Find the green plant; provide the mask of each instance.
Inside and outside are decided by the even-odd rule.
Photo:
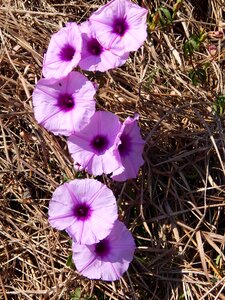
[[[168,8],[164,6],[160,6],[153,15],[150,15],[149,22],[149,26],[151,30],[154,30],[157,25],[159,24],[164,27],[164,26],[171,25],[177,14],[177,13],[182,5],[183,4],[183,0],[177,0],[172,9],[169,10]]]
[[[194,52],[195,51],[199,51],[202,43],[205,39],[207,35],[203,30],[198,33],[200,34],[194,35],[194,34],[190,36],[190,37],[184,44],[183,49],[185,57],[192,56]]]
[[[221,95],[219,96],[218,96],[216,100],[214,102],[212,106],[214,111],[217,115],[222,116],[224,114],[225,104],[225,95]]]
[[[194,86],[195,85],[196,85],[200,83],[204,83],[205,82],[207,77],[206,72],[206,70],[202,67],[198,67],[200,68],[192,69],[189,73],[189,77],[191,80]]]

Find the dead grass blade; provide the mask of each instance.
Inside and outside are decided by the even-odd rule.
[[[202,241],[201,232],[198,230],[196,233],[196,239],[199,253],[200,257],[204,272],[205,272],[205,275],[209,282],[210,280],[209,275],[206,262],[204,249]]]

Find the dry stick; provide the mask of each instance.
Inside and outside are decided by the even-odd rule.
[[[208,150],[210,148],[208,147],[201,147],[203,148],[196,149],[181,153],[180,155],[176,155],[176,156],[164,161],[154,165],[154,167],[156,167],[164,164],[169,162],[176,161],[179,159],[187,157],[191,155],[199,152],[199,150],[204,151],[204,150]]]
[[[19,229],[17,225],[15,225],[15,224],[6,214],[6,219],[16,230],[16,231],[22,235],[24,239],[28,241],[29,239],[25,233],[21,230]],[[41,270],[40,266],[35,253],[33,245],[31,246],[31,250],[26,248],[25,252],[26,251],[31,251],[31,253],[35,256],[39,270]],[[13,241],[17,240],[16,239],[12,239],[10,235],[10,239]],[[21,253],[17,255],[19,256],[18,257],[23,254]],[[10,260],[13,260],[16,258],[14,256],[13,259]]]
[[[40,67],[41,65],[40,61],[39,63],[37,56],[38,57],[42,59],[41,55],[34,51],[30,45],[20,36],[15,32],[9,28],[7,28],[7,31],[12,35],[8,35],[6,31],[5,34],[8,38],[12,39],[12,36],[17,40],[19,45],[20,45],[27,50],[32,53],[34,58],[37,62]],[[10,9],[7,9],[7,11],[10,15],[15,24],[18,26],[18,23],[16,19],[12,13]],[[11,60],[10,61],[12,64]]]
[[[209,237],[210,234],[208,234],[204,232],[202,232],[203,237],[204,237],[209,244],[213,247],[218,254],[222,257],[223,261],[225,261],[225,256],[222,251]]]
[[[184,282],[182,282],[184,293],[183,292],[185,299],[185,300],[189,299],[187,297],[188,293],[186,291],[186,283]]]
[[[175,239],[178,245],[179,245],[178,247],[180,253],[182,253],[182,246],[178,244],[180,243],[180,237],[179,232],[178,230],[176,221],[170,217],[172,226],[173,227],[172,230],[174,234]],[[169,188],[171,184],[171,175],[168,180],[168,184],[167,185],[165,199],[166,197],[165,206],[166,210],[169,216],[172,212],[172,210],[169,204],[167,199],[168,197],[169,192]],[[172,174],[172,169],[171,172]],[[172,168],[173,170],[173,167]]]
[[[220,118],[218,117],[216,117],[216,121],[219,131],[219,135],[221,142],[223,153],[223,157],[225,157],[225,145],[224,138],[224,134],[222,126],[221,122],[222,123]]]
[[[133,299],[138,300],[138,299],[135,294],[135,290],[134,289],[133,284],[128,271],[126,273],[128,277],[129,282],[132,290],[133,298]]]
[[[5,300],[8,300],[6,292],[4,286],[1,275],[0,276],[0,282],[1,284],[4,297]]]
[[[14,9],[2,7],[0,7],[0,11],[7,12],[22,14],[32,15],[36,15],[53,16],[57,15],[61,16],[65,16],[66,18],[67,14],[62,13],[58,12],[51,13],[47,12],[35,11],[26,10]]]
[[[10,137],[11,142],[12,142],[14,150],[16,154],[16,157],[18,166],[17,171],[20,172],[21,172],[21,163],[20,156],[16,142],[10,131],[6,128],[5,128],[7,132]]]
[[[117,198],[117,205],[119,206],[122,200],[122,197],[126,186],[126,182],[124,182],[121,190],[120,193]]]
[[[7,56],[12,66],[16,72],[19,76],[19,78],[23,86],[24,86],[24,82],[25,83],[30,86],[32,86],[28,81],[24,79],[23,75],[21,73],[17,68],[13,62],[10,56],[6,46],[5,43],[5,41],[3,37],[2,31],[0,28],[0,36],[2,41],[3,49],[4,49]]]
[[[207,193],[207,184],[209,171],[208,168],[209,163],[207,163],[206,172],[205,184],[204,195],[204,209],[203,214],[196,227],[194,232],[191,235],[191,239],[198,230],[202,222],[205,217],[207,208],[206,203],[207,203],[206,199]],[[185,251],[188,245],[189,245],[190,239],[189,240],[185,246],[183,250],[183,255]],[[198,112],[195,113],[198,115],[199,119],[203,119],[198,113]]]
[[[165,215],[152,218],[151,218],[147,220],[146,220],[149,224],[149,222],[153,222],[165,219],[165,218],[169,218],[169,216],[175,216],[186,213],[196,211],[198,211],[202,209],[205,209],[205,206],[201,206],[199,207],[194,207],[189,209],[183,210],[176,212],[171,212],[171,214],[169,215]],[[217,204],[207,205],[207,208],[222,207],[224,207],[225,205],[225,203],[220,203],[222,204]]]
[[[225,278],[224,277],[215,284],[214,285],[211,289],[204,294],[199,300],[203,300],[206,299],[206,295],[207,296],[218,286],[223,282],[225,282]]]
[[[53,273],[54,283],[56,287],[56,291],[59,289],[58,282],[56,279],[56,277],[54,265],[53,259],[51,253],[51,249],[49,241],[50,240],[46,237],[48,247],[50,255],[49,254],[52,269]]]
[[[115,296],[111,294],[107,291],[105,289],[104,294],[105,294],[115,300],[117,300],[119,299],[115,297],[117,296],[118,297],[119,296],[120,298],[120,294],[116,293],[118,294]],[[96,284],[96,285],[98,288],[100,287]]]
[[[152,235],[145,219],[143,208],[143,183],[144,185],[143,181],[143,177],[142,176],[141,188],[140,203],[140,213],[143,224],[143,225],[145,229],[149,235],[152,240]]]
[[[38,171],[35,167],[33,167],[25,161],[21,159],[22,164],[26,166],[27,168],[41,177],[45,182],[47,181],[49,183],[55,188],[58,186],[58,183],[52,179],[51,178],[47,178],[46,175],[46,174],[40,172],[42,171]]]
[[[225,283],[224,283],[218,293],[215,298],[215,300],[217,300],[219,296],[221,296],[222,299],[221,300],[225,299],[225,297],[222,295],[220,295],[221,293],[224,289],[225,285]]]
[[[149,288],[149,287],[142,277],[140,275],[139,277],[140,282],[141,280],[141,284],[138,280],[138,285],[140,285],[144,288],[150,293],[154,295],[154,297],[155,298],[151,298],[157,300],[162,300],[160,299],[155,295],[153,294],[155,294],[155,290],[153,293]],[[138,260],[136,260],[141,266],[143,268],[146,270],[147,273],[148,269],[143,266]],[[139,275],[139,272],[135,267],[134,265],[133,267],[135,271],[137,275],[138,273]],[[153,276],[155,275],[149,272],[148,276],[149,275]]]
[[[194,106],[195,105],[200,104],[200,102],[192,102],[194,103],[189,103],[182,106],[171,109],[165,113],[166,114],[162,117],[160,119],[149,133],[147,137],[146,138],[146,144],[149,141],[158,128],[162,122],[164,120],[172,114],[176,113],[185,108]]]
[[[201,233],[199,229],[196,233],[196,239],[198,247],[198,249],[200,256],[201,261],[203,268],[203,269],[208,280],[210,283],[210,280],[207,268],[205,256],[202,240],[201,235]]]
[[[6,139],[5,133],[3,127],[2,121],[1,119],[1,115],[0,118],[0,123],[2,134],[2,135],[4,146],[5,153],[7,161],[10,162],[10,158],[9,157],[7,144]]]
[[[52,135],[43,128],[40,129],[38,125],[35,123],[37,131],[36,134],[37,132],[40,141],[44,143],[42,144],[47,144],[55,155],[58,160],[63,168],[64,172],[65,172],[67,177],[69,178],[73,178],[73,173],[68,166],[68,165],[70,162],[70,156],[68,159],[68,157],[65,150],[63,149],[62,148]],[[67,162],[65,163],[63,159],[64,158],[65,159],[66,157]],[[58,183],[55,183],[54,187],[58,186]],[[32,118],[30,115],[31,120],[32,122]]]
[[[169,38],[164,32],[163,34],[164,38],[172,54],[179,65],[180,67],[182,66],[182,62],[178,51],[174,48],[170,42]],[[174,69],[176,69],[175,66]],[[172,59],[171,60],[172,62]]]
[[[120,282],[121,290],[124,296],[124,290],[122,284],[123,283],[127,291],[129,290],[128,284],[127,283],[123,277],[123,275],[119,280]]]
[[[23,39],[20,35],[11,29],[8,28],[7,31],[11,34],[9,34],[5,32],[5,36],[12,40],[14,40],[24,49],[31,53],[32,55],[39,67],[42,67],[42,62],[41,64],[42,59],[43,59],[41,55],[34,50],[28,42]]]
[[[224,165],[222,160],[217,146],[214,138],[207,124],[203,118],[202,118],[198,112],[198,111],[195,110],[195,112],[200,119],[201,119],[205,126],[209,134],[209,136],[214,147],[218,157],[221,167],[223,171],[225,177],[225,170]]]
[[[211,262],[209,257],[208,259],[208,256],[205,256],[205,258],[210,266],[218,277],[219,278],[221,278],[221,276],[218,272],[217,270]],[[196,249],[198,245],[197,244],[190,234],[186,231],[186,227],[188,226],[182,226],[184,227],[184,231],[189,238],[189,240],[190,238],[193,244],[195,249]],[[195,233],[194,230],[196,230],[191,228],[191,230],[189,229],[187,230],[192,231]],[[209,276],[213,277],[213,275],[208,276],[211,277]],[[205,273],[204,274],[205,276]]]

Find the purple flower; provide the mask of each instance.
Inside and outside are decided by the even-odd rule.
[[[65,183],[57,188],[54,193],[49,205],[49,212],[48,210],[50,224],[55,228],[61,230],[66,230],[71,237],[78,243],[84,244],[90,244],[97,243],[104,238],[110,233],[114,223],[117,218],[117,209],[116,200],[111,190],[100,182],[94,179],[76,179],[68,183]]]
[[[91,71],[99,71],[103,72],[110,69],[118,67],[124,64],[130,53],[126,53],[121,57],[114,54],[111,50],[104,47],[98,41],[94,32],[91,28],[88,21],[80,24],[80,29],[82,33],[82,38],[83,42],[81,55],[81,59],[79,63],[80,68]]]
[[[95,12],[90,16],[90,20],[92,28],[96,32],[96,36],[99,41],[103,45],[107,48],[112,48],[115,53],[120,55],[124,53],[132,51],[136,51],[144,42],[147,37],[147,23],[146,25],[147,10],[133,3],[129,0],[112,0],[107,4],[101,7]]]
[[[104,173],[108,174],[121,167],[118,151],[114,151],[116,138],[119,132],[120,132],[121,124],[118,117],[111,112],[97,111],[91,119],[89,124],[82,130],[71,135],[68,140],[68,145],[69,151],[73,158],[75,163],[80,164],[87,172],[96,176]]]
[[[128,179],[137,177],[138,171],[140,167],[144,162],[142,156],[143,149],[144,145],[144,141],[140,134],[140,130],[137,123],[138,117],[137,115],[133,118],[129,117],[125,120],[117,137],[118,146],[118,150],[120,155],[122,167],[121,167],[113,172],[112,179],[119,181],[124,181]]]
[[[116,221],[112,230],[110,234],[105,238],[99,242],[92,245],[80,245],[74,242],[72,246],[73,252],[73,260],[75,264],[78,271],[83,275],[91,279],[100,279],[108,281],[113,281],[119,279],[128,268],[131,261],[132,261],[135,249],[135,243],[133,238],[131,234],[124,224],[118,221]]]
[[[92,83],[83,75],[77,72],[71,72],[66,77],[59,79],[43,79],[39,80],[33,93],[34,114],[37,122],[56,135],[65,135],[67,136],[71,134],[75,131],[79,131],[86,126],[95,111],[95,102],[93,98],[96,91]]]
[[[81,56],[81,52],[82,42],[81,33],[77,24],[75,23],[68,23],[67,26],[61,29],[56,33],[52,35],[47,51],[44,57],[43,66],[43,76],[47,78],[60,78],[68,75],[68,73],[72,71],[73,68],[77,66],[80,60]]]

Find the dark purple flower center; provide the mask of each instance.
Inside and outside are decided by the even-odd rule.
[[[68,111],[72,109],[73,109],[73,108],[75,104],[75,102],[73,96],[69,94],[60,94],[58,98],[58,104],[57,102],[58,107],[64,111]]]
[[[95,136],[91,143],[92,147],[98,152],[98,154],[104,153],[103,152],[107,149],[109,142],[106,136],[98,135],[96,136]]]
[[[75,48],[69,44],[65,44],[61,50],[59,54],[60,59],[64,61],[70,61],[72,60],[75,53]]]
[[[87,45],[87,49],[92,55],[99,56],[102,52],[103,51],[103,47],[101,45],[97,40],[98,39],[93,38],[92,39],[88,41]]]
[[[121,156],[125,156],[129,154],[131,149],[131,141],[130,136],[126,134],[122,134],[120,138],[121,142],[121,143],[118,147],[119,152]]]
[[[96,244],[95,248],[95,252],[98,256],[103,257],[108,255],[110,251],[110,247],[109,242],[107,239],[104,239],[102,240],[98,243]]]
[[[91,211],[90,207],[85,203],[83,203],[78,205],[77,205],[74,210],[74,214],[77,218],[79,220],[83,220],[83,221],[88,219],[91,215]]]
[[[115,33],[119,35],[119,36],[123,36],[127,30],[128,28],[128,24],[125,18],[115,18],[113,24],[113,33]]]

